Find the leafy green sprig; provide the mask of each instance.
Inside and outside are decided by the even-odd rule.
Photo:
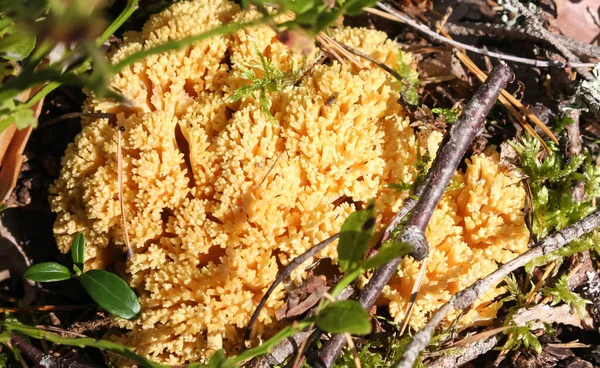
[[[577,313],[580,318],[583,318],[586,304],[590,304],[591,302],[583,298],[569,289],[568,284],[568,275],[562,275],[553,287],[547,286],[542,291],[543,295],[552,297],[551,307],[552,306],[559,304],[563,302],[567,304]]]
[[[531,322],[529,322],[524,326],[518,326],[514,325],[502,332],[505,334],[510,336],[509,337],[505,344],[501,347],[495,348],[495,350],[516,350],[522,347],[529,348],[533,350],[537,353],[541,353],[542,349],[542,345],[538,339],[531,331]]]
[[[37,282],[55,282],[75,278],[79,280],[86,291],[95,302],[101,307],[117,317],[131,320],[136,319],[140,316],[141,311],[141,307],[137,298],[134,292],[125,281],[113,273],[103,270],[89,270],[84,272],[85,239],[83,233],[78,233],[72,244],[71,253],[73,264],[73,271],[58,263],[52,262],[46,262],[37,264],[31,267],[25,272],[24,277],[29,280]]]
[[[600,180],[600,169],[594,164],[589,153],[578,154],[567,160],[556,145],[547,141],[550,151],[546,157],[541,156],[541,145],[539,141],[530,137],[526,137],[520,142],[511,144],[519,156],[521,162],[520,169],[529,179],[533,195],[533,231],[539,237],[544,237],[553,231],[561,229],[592,213],[596,208],[592,200],[600,194],[599,186]],[[572,189],[577,182],[583,182],[586,187],[585,196],[582,201],[578,201],[573,198]]]
[[[258,100],[262,111],[272,123],[277,123],[270,111],[270,101],[268,97],[269,93],[280,91],[284,88],[295,83],[301,75],[304,68],[304,63],[296,70],[293,60],[290,61],[289,70],[284,72],[277,67],[273,62],[271,58],[267,59],[255,44],[255,53],[258,58],[258,62],[242,62],[234,61],[234,64],[238,66],[239,70],[235,72],[236,75],[251,82],[240,87],[229,97],[230,102],[235,102],[239,100],[244,100],[251,95]],[[260,78],[255,71],[261,71],[262,76]]]

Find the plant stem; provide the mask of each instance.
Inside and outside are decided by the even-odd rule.
[[[103,45],[105,41],[117,31],[130,17],[136,9],[138,4],[139,0],[128,0],[127,4],[123,10],[119,15],[105,30],[102,34],[96,41],[96,46],[99,47]]]
[[[413,248],[411,255],[417,260],[423,259],[428,254],[428,247],[424,234],[429,221],[455,171],[472,141],[482,130],[485,122],[485,118],[502,90],[513,76],[511,69],[502,63],[493,69],[489,77],[477,91],[470,102],[465,108],[461,116],[452,127],[444,139],[423,185],[424,189],[416,204],[412,214],[401,234],[396,239],[396,241],[409,243]],[[359,297],[359,301],[366,310],[371,308],[384,287],[395,273],[403,258],[396,258],[389,263],[377,269]],[[320,364],[325,367],[331,367],[345,344],[344,335],[336,335],[329,340],[318,354],[318,360],[315,364]]]

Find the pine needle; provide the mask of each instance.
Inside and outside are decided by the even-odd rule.
[[[353,342],[351,335],[347,332],[345,332],[344,335],[346,339],[348,345],[353,354],[354,362],[356,368],[361,368],[361,365],[359,356],[354,343]]]
[[[556,265],[556,261],[554,261],[547,266],[544,273],[536,284],[534,288],[525,303],[526,308],[530,305],[538,291],[549,276],[551,272],[554,268]]]
[[[126,214],[124,207],[123,194],[122,166],[122,132],[126,130],[123,126],[119,126],[117,130],[117,155],[118,187],[118,193],[121,215],[123,227],[124,237],[125,242],[127,249],[127,255],[128,259],[133,259],[133,250],[130,245],[128,234],[128,228]]]
[[[534,114],[511,94],[505,90],[502,90],[499,100],[519,122],[530,134],[540,140],[540,141],[548,153],[549,152],[549,148],[543,140],[522,116],[523,114],[528,118],[546,134],[550,137],[552,141],[558,144],[558,140],[552,131]],[[456,55],[461,62],[483,83],[487,79],[487,75],[469,58],[465,52],[461,51],[457,51]],[[451,36],[440,26],[438,26],[438,31],[451,40]]]
[[[420,269],[415,282],[411,291],[410,299],[407,307],[400,331],[400,335],[403,335],[410,319],[410,317],[415,306],[417,297],[421,287],[427,266],[428,261],[428,257],[423,260]]]

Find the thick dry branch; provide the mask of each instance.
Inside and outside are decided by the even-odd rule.
[[[386,12],[370,8],[366,8],[365,10],[374,14],[393,20],[404,23],[428,36],[431,40],[442,43],[449,44],[455,47],[491,57],[503,60],[539,67],[556,67],[563,68],[567,67],[584,68],[591,68],[596,65],[592,63],[569,62],[565,63],[553,61],[529,59],[490,51],[462,43],[439,35],[428,27],[417,22],[387,5],[379,2],[378,6]]]
[[[499,65],[492,70],[489,77],[477,91],[470,102],[465,108],[461,116],[452,127],[444,139],[423,185],[423,191],[416,204],[412,214],[397,241],[409,243],[413,248],[411,255],[418,260],[424,259],[428,252],[428,247],[424,234],[430,219],[455,171],[472,141],[483,129],[485,118],[498,97],[501,91],[513,77],[511,69],[505,65]],[[398,258],[377,269],[359,297],[359,301],[366,310],[371,308],[384,287],[396,271],[402,259]],[[336,335],[331,338],[319,353],[317,364],[330,368],[345,344],[345,339],[343,335]]]
[[[47,354],[35,347],[26,339],[13,332],[11,335],[11,343],[20,350],[21,354],[26,357],[37,366],[41,366],[49,368],[93,368],[94,366],[79,363],[73,360]]]
[[[425,327],[416,334],[406,348],[403,357],[395,368],[408,368],[412,367],[419,355],[427,346],[435,329],[442,320],[453,310],[462,310],[470,306],[489,289],[504,279],[508,274],[541,256],[546,255],[566,245],[572,241],[593,230],[600,225],[600,210],[575,223],[550,235],[538,243],[532,248],[520,256],[505,264],[486,277],[477,281],[467,288],[454,295],[449,301],[437,310]]]

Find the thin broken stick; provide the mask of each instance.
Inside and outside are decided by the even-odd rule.
[[[328,245],[339,238],[339,233],[337,233],[332,236],[315,245],[294,259],[287,265],[279,271],[276,278],[263,297],[256,308],[249,321],[244,334],[244,340],[242,350],[246,348],[246,345],[251,336],[252,329],[262,309],[273,292],[283,281],[289,277],[294,270],[306,261],[314,256],[322,250]]]
[[[519,57],[490,51],[482,49],[443,37],[433,31],[426,26],[421,24],[402,14],[386,4],[378,2],[378,7],[386,11],[381,11],[377,9],[369,8],[363,9],[367,12],[392,20],[400,21],[425,34],[435,41],[447,44],[483,55],[502,60],[540,67],[553,67],[564,68],[568,67],[585,68],[592,68],[596,65],[593,63],[573,63],[569,62],[565,63],[545,60],[538,60]]]

